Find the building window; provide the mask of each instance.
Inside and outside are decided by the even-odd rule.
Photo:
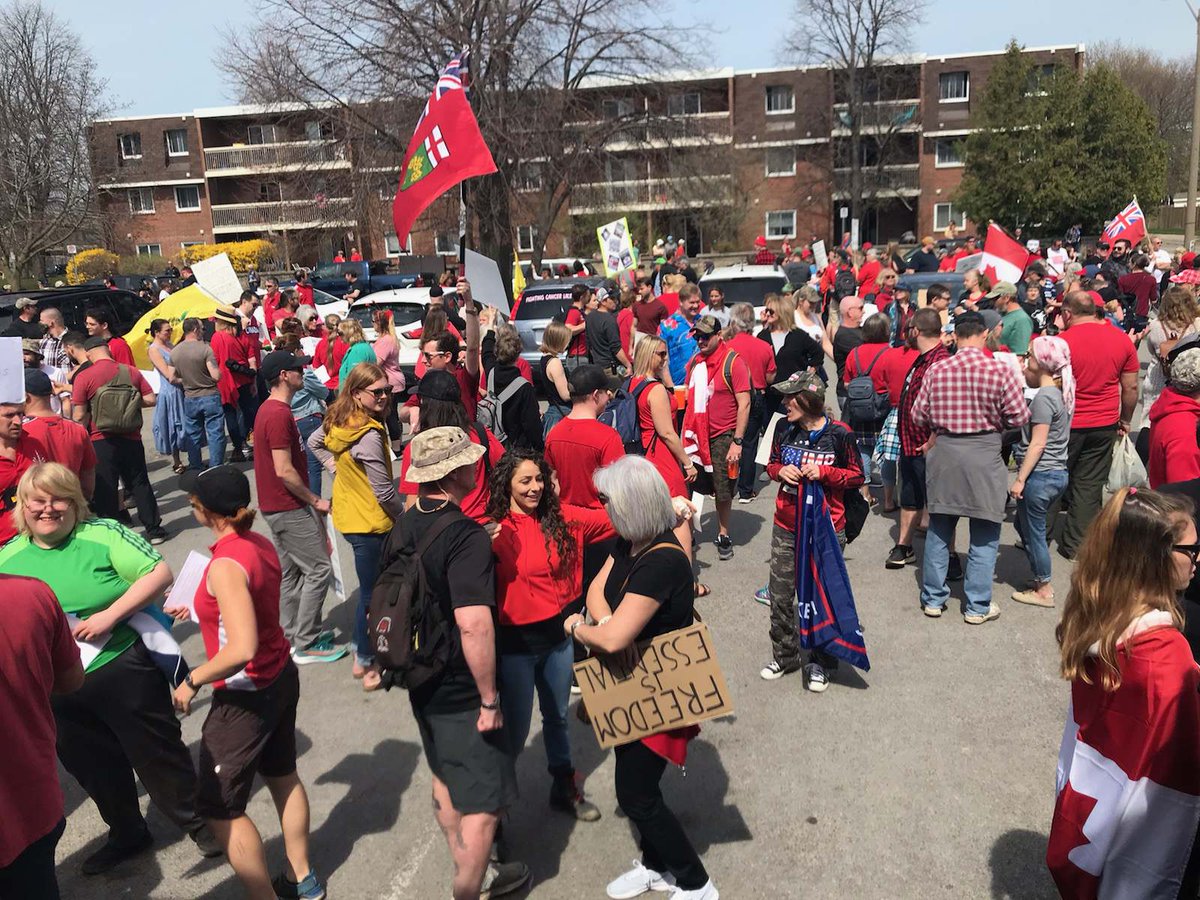
[[[151,244],[140,244],[136,245],[136,256],[161,256],[161,245],[156,243]]]
[[[1039,66],[1034,66],[1029,73],[1026,88],[1026,96],[1042,96],[1046,95],[1049,84],[1056,75],[1057,68],[1055,64],[1044,64]]]
[[[769,239],[779,239],[795,237],[796,225],[796,210],[785,210],[783,211],[771,211],[766,214],[766,223],[765,236]]]
[[[142,151],[140,133],[128,133],[119,136],[119,142],[121,157],[126,160],[137,159],[142,159]]]
[[[185,250],[190,247],[200,245],[204,243],[203,241],[185,241],[180,243],[181,249]]]
[[[605,161],[605,169],[606,179],[609,183],[616,182],[631,182],[639,179],[639,174],[634,160],[624,157],[609,155]]]
[[[767,114],[791,113],[795,111],[795,100],[793,88],[788,85],[774,85],[765,87],[765,106]]]
[[[309,121],[305,123],[305,132],[306,140],[311,141],[329,140],[333,138],[334,133],[332,120],[321,120],[319,121]]]
[[[281,189],[279,182],[264,182],[259,184],[259,202],[278,202],[282,200]],[[324,193],[323,187],[318,182],[316,193],[320,194]]]
[[[447,232],[438,232],[435,236],[435,253],[439,255],[457,255],[459,252],[458,237]]]
[[[617,119],[631,117],[634,113],[634,105],[632,100],[628,98],[605,99],[602,104],[602,111],[605,119]]]
[[[540,163],[534,162],[525,162],[518,165],[515,178],[515,190],[519,192],[539,191],[542,187],[542,168]]]
[[[176,208],[178,212],[193,211],[199,211],[201,206],[199,186],[193,185],[188,185],[184,186],[178,186],[174,188]]]
[[[952,203],[936,203],[934,207],[934,230],[944,230],[952,221],[958,228],[966,228],[966,216],[965,211],[955,208]]]
[[[148,188],[132,188],[128,190],[128,201],[131,214],[146,214],[155,212],[153,193],[152,189]]]
[[[956,140],[936,140],[935,145],[936,167],[960,167],[964,165],[960,152],[960,143]]]
[[[187,133],[186,129],[173,129],[165,131],[165,137],[167,148],[168,156],[173,157],[184,156],[188,156]]]
[[[796,147],[774,147],[766,149],[765,176],[770,177],[776,177],[791,176],[796,174]]]
[[[385,234],[385,255],[390,256],[396,256],[408,254],[412,253],[411,240],[411,233],[402,249],[397,235],[393,233]]]
[[[267,144],[276,142],[276,130],[274,125],[252,125],[248,127],[248,143],[253,144]]]
[[[517,226],[517,246],[518,252],[532,253],[534,249],[535,231],[534,225]]]
[[[939,101],[944,103],[955,102],[967,102],[969,98],[969,73],[964,71],[941,73],[939,77]]]
[[[680,94],[673,94],[668,97],[668,116],[697,115],[701,113],[701,97],[699,92],[689,92]]]

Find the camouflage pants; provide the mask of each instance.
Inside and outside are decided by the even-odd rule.
[[[772,534],[769,571],[770,619],[769,637],[771,641],[774,659],[785,670],[797,669],[802,663],[799,643],[796,604],[796,535],[776,523],[772,527]],[[836,669],[838,662],[836,658],[816,649],[812,654],[812,660],[826,669]],[[845,547],[845,531],[837,533],[840,547]]]

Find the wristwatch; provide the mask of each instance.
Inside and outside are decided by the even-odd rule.
[[[187,686],[198,694],[199,688],[193,681],[190,671],[185,677],[184,682]]]
[[[489,703],[483,702],[481,697],[481,708],[490,711],[496,711],[500,709],[500,697],[498,693],[493,702]]]
[[[732,442],[734,445],[741,446],[743,445],[743,439],[736,436],[732,438]]]
[[[581,616],[569,629],[571,638],[575,640],[576,631],[581,625],[585,624],[584,620]]]

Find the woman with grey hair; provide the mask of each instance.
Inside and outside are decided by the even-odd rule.
[[[521,339],[515,327],[510,324],[500,324],[495,328],[494,339],[486,341],[490,346],[482,348],[482,361],[486,376],[486,391],[489,396],[504,399],[498,406],[505,437],[505,448],[522,447],[539,451],[544,449],[543,424],[534,387],[530,379],[523,374],[518,365],[522,346]],[[511,386],[513,391],[509,396],[504,394]]]
[[[677,520],[676,508],[657,469],[643,457],[628,455],[597,471],[593,481],[619,538],[612,554],[587,590],[587,609],[594,626],[577,614],[564,620],[564,630],[577,641],[600,652],[637,658],[636,644],[692,624],[694,620],[691,564],[672,532]],[[615,786],[619,806],[638,831],[642,858],[606,887],[610,898],[632,898],[648,891],[669,891],[675,900],[717,900],[718,892],[681,825],[664,801],[659,784],[668,762],[684,765],[688,742],[700,731],[695,725],[650,736],[615,748]]]

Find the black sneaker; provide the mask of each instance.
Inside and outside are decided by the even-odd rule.
[[[947,571],[947,581],[961,581],[963,578],[963,570],[961,560],[957,553],[950,553]]]
[[[145,533],[147,541],[152,545],[162,545],[167,539],[167,533],[162,527],[152,529],[147,529]]]
[[[144,829],[141,835],[128,842],[114,842],[111,837],[101,848],[83,861],[81,868],[82,873],[87,876],[102,874],[111,870],[124,861],[145,852],[153,845],[153,839],[148,829]]]
[[[886,569],[901,569],[915,561],[915,552],[911,546],[895,545],[889,554],[885,562]]]
[[[732,539],[726,534],[722,535],[718,535],[714,542],[717,549],[719,559],[725,561],[733,558],[734,553]]]
[[[209,826],[204,824],[189,834],[203,858],[213,858],[223,855],[224,850]]]
[[[230,457],[230,463],[243,463],[247,461],[246,456],[242,450],[239,448],[233,451]]]

